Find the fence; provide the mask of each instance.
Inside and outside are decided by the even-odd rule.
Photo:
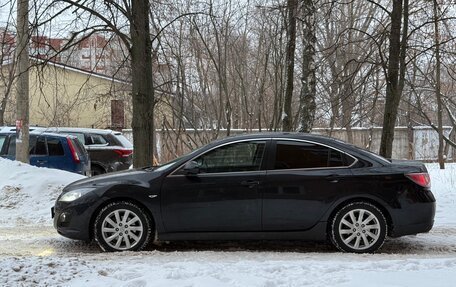
[[[438,145],[438,134],[435,130],[428,126],[418,126],[413,128],[401,127],[396,127],[393,145],[393,151],[392,158],[399,159],[409,159],[425,161],[434,161],[437,159]],[[184,130],[156,130],[156,151],[159,162],[165,162],[192,150],[216,139],[226,137],[226,130],[203,130],[188,129]],[[328,136],[348,142],[350,137],[352,144],[375,152],[379,152],[382,128],[380,127],[367,128],[353,127],[350,132],[345,129],[314,128],[311,133]],[[240,129],[232,129],[229,134],[234,135],[249,133],[257,133],[258,129],[249,131]],[[446,156],[448,161],[456,158],[455,150],[449,146]],[[128,139],[133,142],[132,129],[124,129],[123,132]],[[444,126],[444,133],[447,137],[450,133],[452,128],[448,126]]]

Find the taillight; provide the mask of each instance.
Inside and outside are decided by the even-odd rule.
[[[431,185],[430,177],[428,173],[409,173],[411,174],[406,174],[404,175],[415,183],[423,187],[429,188]]]
[[[129,149],[115,149],[114,152],[115,152],[121,157],[127,157],[131,155],[132,153],[133,155],[133,150]]]
[[[71,153],[74,161],[76,163],[80,163],[80,159],[78,153],[77,153],[75,148],[70,138],[67,138],[67,142]]]

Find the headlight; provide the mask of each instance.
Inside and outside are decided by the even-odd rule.
[[[70,191],[62,195],[59,199],[59,201],[64,202],[70,202],[75,200],[79,198],[93,190],[93,188],[81,188],[83,189],[79,189],[71,191]]]

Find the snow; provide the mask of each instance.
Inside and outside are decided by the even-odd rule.
[[[50,210],[64,186],[79,179],[85,178],[84,176],[55,169],[41,168],[28,165],[6,159],[0,158],[0,210],[1,226],[11,226],[24,224],[39,223],[50,225]]]
[[[64,238],[57,234],[51,225],[49,209],[62,186],[82,177],[59,171],[33,167],[15,162],[0,160],[0,271],[0,286],[271,286],[448,286],[454,286],[456,274],[456,164],[448,164],[446,170],[439,170],[437,164],[427,164],[437,202],[437,209],[435,226],[430,233],[387,240],[380,253],[356,255],[337,252],[333,247],[325,243],[293,242],[175,242],[152,245],[143,252],[101,253],[95,244],[75,241]]]

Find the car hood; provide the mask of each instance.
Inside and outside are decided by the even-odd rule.
[[[115,184],[125,184],[148,185],[150,181],[160,176],[161,173],[150,169],[133,169],[131,170],[116,172],[105,174],[83,179],[75,182],[65,187],[64,191],[72,190],[79,188],[92,187],[97,188],[95,187],[107,186]]]

